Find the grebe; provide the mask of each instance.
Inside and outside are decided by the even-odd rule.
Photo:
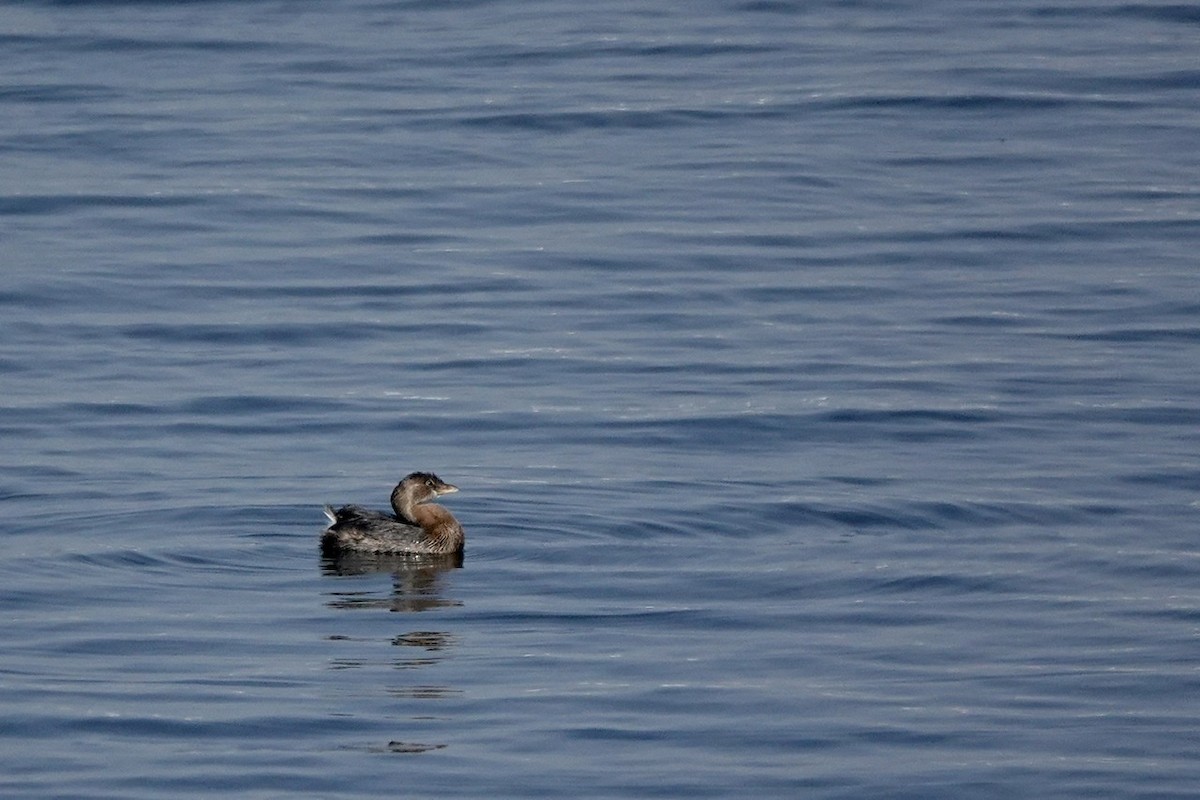
[[[439,555],[460,554],[464,546],[464,534],[461,525],[447,509],[431,502],[440,495],[456,492],[458,488],[444,482],[432,473],[414,472],[405,477],[392,491],[391,502],[394,515],[350,505],[335,510],[328,505],[323,509],[332,524],[322,534],[321,547],[326,556],[350,552],[384,554],[426,554]]]

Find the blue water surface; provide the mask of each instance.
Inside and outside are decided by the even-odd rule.
[[[0,540],[0,795],[16,798],[552,798],[1193,798],[1200,781],[1200,455],[1200,71],[1195,64],[1200,15],[1184,4],[996,2],[436,2],[19,2],[0,9],[0,437]],[[384,506],[394,481],[412,469],[434,470],[463,490],[447,501],[468,532],[463,568],[365,558],[323,562],[317,549],[324,502]]]

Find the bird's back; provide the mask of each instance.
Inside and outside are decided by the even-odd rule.
[[[441,554],[455,551],[437,537],[432,537],[421,527],[404,521],[392,515],[356,506],[345,506],[336,510],[326,505],[325,513],[332,523],[322,536],[321,544],[323,552],[330,555],[348,551],[385,554],[420,553]]]

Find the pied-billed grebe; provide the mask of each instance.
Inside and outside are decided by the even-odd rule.
[[[458,488],[444,482],[432,473],[413,472],[400,481],[391,494],[392,515],[351,505],[335,510],[330,506],[325,506],[325,513],[332,525],[322,534],[321,549],[327,555],[350,552],[385,554],[425,554],[444,555],[461,553],[464,546],[464,534],[461,525],[447,509],[431,502],[440,495],[456,492]]]

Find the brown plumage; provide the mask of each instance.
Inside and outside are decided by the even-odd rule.
[[[350,552],[385,554],[426,554],[441,555],[462,553],[464,545],[463,528],[447,509],[432,502],[437,496],[458,491],[457,487],[446,483],[432,473],[414,472],[405,477],[394,489],[391,496],[392,515],[351,505],[334,510],[331,506],[324,507],[331,524],[322,534],[321,547],[326,556]]]

